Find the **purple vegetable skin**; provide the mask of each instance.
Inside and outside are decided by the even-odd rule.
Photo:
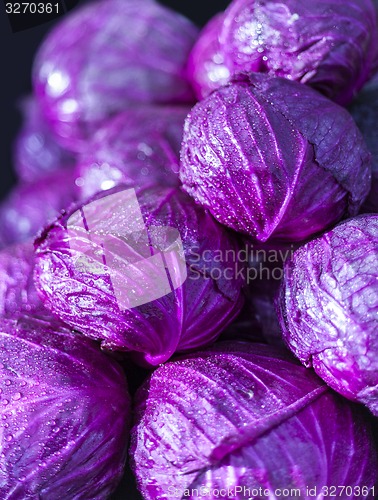
[[[223,22],[213,29],[209,43],[216,48],[216,59],[222,61],[223,75],[229,74],[228,80],[240,72],[259,72],[287,78],[311,86],[333,100],[343,105],[348,104],[377,69],[378,57],[378,34],[375,10],[371,0],[317,0],[309,3],[298,0],[234,0],[223,15]],[[201,88],[200,94],[207,95],[214,87],[224,83],[213,70],[208,57],[199,57],[194,74],[196,86]],[[201,48],[209,38],[209,27],[206,27],[199,37],[193,51],[202,55]]]
[[[63,168],[69,168],[73,167],[75,160],[74,156],[58,145],[43,117],[34,97],[30,97],[23,101],[21,106],[23,114],[23,126],[19,133],[14,145],[14,163],[19,179],[24,182],[32,182],[40,179],[53,172],[55,172]]]
[[[203,99],[212,91],[227,83],[230,78],[230,72],[224,62],[224,57],[221,51],[218,36],[224,20],[224,15],[220,13],[211,19],[203,29],[192,50],[188,62],[188,75],[192,83],[193,88],[199,100]]]
[[[36,57],[33,70],[34,90],[45,115],[61,143],[74,151],[81,151],[87,138],[110,116],[138,103],[184,103],[193,101],[193,94],[186,76],[186,64],[189,53],[197,35],[197,29],[191,22],[180,15],[152,1],[120,0],[102,0],[84,6],[68,16],[52,31],[43,43]]]
[[[55,218],[58,214],[69,206],[75,200],[76,194],[76,189],[74,181],[74,173],[70,170],[60,170],[49,175],[38,181],[31,183],[17,185],[0,206],[0,241],[2,246],[8,245],[25,241],[33,237],[50,221]]]
[[[88,198],[100,191],[109,189],[120,184],[131,186],[161,185],[176,186],[180,183],[178,174],[179,168],[179,159],[184,122],[190,108],[182,106],[143,106],[127,111],[118,115],[97,132],[90,142],[86,151],[80,158],[76,172],[77,178],[76,182],[79,186],[81,199]]]
[[[34,316],[43,317],[50,316],[49,310],[45,309],[37,293],[33,280],[34,258],[34,249],[32,240],[19,244],[10,246],[0,251],[0,317],[16,318],[23,314],[30,314]]]
[[[159,188],[139,190],[137,194],[138,207],[127,189],[118,188],[96,196],[78,210],[73,210],[50,225],[36,242],[36,257],[35,280],[37,288],[46,307],[67,324],[88,336],[101,341],[105,349],[134,352],[136,360],[142,364],[157,365],[169,359],[174,352],[190,350],[213,342],[239,312],[243,302],[241,291],[243,281],[226,260],[220,262],[214,259],[219,251],[233,253],[238,250],[235,239],[205,211],[194,203],[183,191],[173,188]],[[158,265],[162,254],[165,261],[163,274]]]
[[[363,135],[370,152],[372,153],[372,183],[371,190],[367,198],[361,208],[361,213],[378,213],[378,73],[376,78],[361,92],[356,100],[352,104],[350,108],[351,113]]]
[[[361,498],[371,498],[371,490],[377,479],[377,455],[372,438],[370,425],[363,408],[350,403],[333,392],[311,371],[301,366],[285,351],[258,344],[235,342],[220,343],[212,348],[186,356],[158,368],[137,393],[135,422],[131,435],[130,461],[144,500],[158,500],[174,495],[178,498],[194,498],[201,487],[209,491],[208,498],[216,499],[215,490],[233,488],[233,498],[240,500],[250,497],[244,488],[262,488],[261,498],[276,498],[275,489],[290,488],[301,492],[290,497],[312,498],[306,487],[321,491],[322,487],[340,484],[347,486],[367,486]]]
[[[347,111],[308,87],[280,78],[273,78],[268,75],[254,74],[249,76],[241,76],[234,82],[216,91],[193,107],[185,123],[182,150],[180,176],[185,189],[199,203],[210,210],[218,221],[261,242],[269,240],[301,241],[323,230],[347,215],[355,215],[370,189],[371,177],[370,156],[361,134]]]
[[[294,253],[293,258],[286,264],[285,275],[279,297],[278,310],[285,341],[297,357],[307,366],[313,366],[316,372],[335,390],[350,399],[364,404],[378,417],[378,252],[378,215],[363,215],[347,220],[322,236],[309,242]]]
[[[58,326],[28,318],[17,321],[0,320],[0,360],[1,418],[0,422],[1,470],[0,497],[5,500],[24,498],[63,498],[101,500],[108,497],[116,487],[123,473],[126,456],[130,410],[130,400],[124,375],[119,365],[103,353],[94,342]]]

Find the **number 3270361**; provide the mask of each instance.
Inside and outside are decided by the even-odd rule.
[[[21,3],[6,3],[6,14],[32,14],[36,13],[41,14],[59,14],[60,3],[39,3],[23,2]]]

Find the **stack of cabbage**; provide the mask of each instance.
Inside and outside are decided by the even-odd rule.
[[[377,494],[378,460],[372,430],[378,415],[378,91],[378,33],[373,0],[234,0],[200,32],[190,21],[151,0],[100,0],[76,9],[51,31],[36,56],[33,72],[33,94],[23,102],[24,125],[14,145],[14,160],[20,183],[0,207],[0,482],[1,499],[76,499],[135,498],[134,481],[144,499],[191,498],[373,498]],[[131,468],[117,492],[127,461]]]

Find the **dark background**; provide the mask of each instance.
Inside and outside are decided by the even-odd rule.
[[[31,70],[34,54],[46,34],[60,19],[20,32],[12,33],[8,19],[5,13],[5,2],[0,2],[0,38],[1,56],[0,65],[2,77],[1,86],[1,113],[0,156],[1,160],[0,171],[0,200],[7,193],[16,180],[12,166],[12,142],[20,126],[20,117],[17,107],[18,100],[31,91]],[[185,15],[201,26],[217,12],[228,6],[229,0],[206,0],[198,3],[192,0],[162,0],[161,3],[171,7]],[[88,0],[80,0],[78,6],[88,2]]]

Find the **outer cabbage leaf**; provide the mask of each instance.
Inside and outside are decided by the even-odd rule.
[[[372,154],[372,185],[371,190],[361,209],[361,213],[369,213],[371,212],[378,213],[378,124],[378,73],[375,79],[361,92],[356,100],[351,104],[350,111],[364,137],[369,150]]]
[[[374,414],[378,416],[378,339],[377,335],[378,321],[378,215],[363,215],[346,221],[320,237],[311,241],[296,251],[292,259],[287,262],[278,304],[278,310],[285,340],[297,357],[307,366],[313,366],[315,370],[332,388],[348,398],[365,404]]]
[[[177,186],[180,182],[178,177],[180,152],[184,121],[190,109],[183,106],[145,106],[129,110],[118,115],[97,132],[88,145],[87,149],[78,162],[76,183],[79,185],[81,198],[87,198],[102,190],[108,190],[116,185],[123,184],[131,186],[141,186],[158,184],[163,185]]]
[[[96,344],[59,326],[27,318],[17,321],[3,320],[0,324],[0,379],[1,397],[0,444],[1,448],[0,465],[0,497],[5,500],[32,498],[104,499],[115,489],[122,475],[126,456],[130,403],[125,377],[119,365],[100,351]]]
[[[0,204],[0,240],[2,246],[8,245],[25,241],[33,237],[50,221],[54,218],[74,201],[76,196],[76,190],[74,180],[74,173],[70,170],[60,170],[49,175],[38,181],[28,184],[20,184],[15,187],[4,201]]]
[[[218,47],[217,51],[231,78],[236,74],[242,72],[260,72],[287,78],[313,87],[341,105],[348,104],[378,67],[378,35],[375,8],[370,0],[319,0],[312,2],[304,2],[300,0],[233,0],[225,12],[222,22],[212,35],[213,44]],[[212,68],[206,58],[198,60],[197,76],[197,85],[204,86],[203,94],[209,91],[217,82],[216,78],[208,86]],[[205,31],[200,37],[200,41],[208,35]],[[208,78],[202,75],[207,72]]]
[[[230,71],[224,63],[224,57],[221,52],[218,37],[219,32],[223,23],[224,14],[220,13],[211,19],[201,32],[190,54],[187,71],[192,83],[193,88],[199,100],[207,96],[213,90],[227,83],[230,78]]]
[[[45,306],[66,323],[88,336],[101,341],[104,348],[113,350],[132,351],[139,362],[150,365],[157,365],[169,359],[175,351],[184,351],[212,343],[240,310],[243,302],[241,291],[243,280],[227,261],[227,256],[235,254],[238,248],[235,239],[205,211],[194,203],[183,191],[173,188],[142,189],[137,192],[138,208],[127,198],[129,191],[120,187],[98,195],[77,210],[72,210],[51,224],[36,242],[35,283]],[[176,247],[169,238],[177,232],[181,239],[182,249],[165,257],[170,283],[165,286],[154,259],[162,255],[155,250]],[[138,217],[144,228],[138,231],[134,230]],[[147,228],[148,242],[144,248],[145,227]],[[146,300],[152,290],[155,296]],[[161,232],[155,228],[169,228]],[[226,257],[219,260],[219,252]]]
[[[23,125],[18,135],[14,145],[14,163],[19,179],[25,182],[32,182],[42,178],[46,175],[61,169],[73,167],[75,160],[74,156],[58,145],[43,117],[34,97],[30,97],[21,102],[21,108],[23,116]]]
[[[369,191],[371,180],[370,156],[360,132],[347,111],[308,87],[283,79],[260,74],[240,77],[234,82],[216,91],[193,107],[185,123],[181,159],[180,177],[187,192],[204,207],[208,208],[217,220],[235,230],[248,234],[255,240],[264,242],[268,240],[297,241],[304,240],[338,221],[345,215],[355,215]]]
[[[67,16],[46,38],[36,56],[33,71],[34,89],[46,117],[60,141],[74,151],[81,150],[87,138],[109,117],[136,103],[169,103],[192,102],[193,97],[191,88],[187,80],[185,68],[189,53],[197,35],[197,28],[186,18],[152,1],[122,0],[104,0],[86,5]]]
[[[240,500],[251,496],[243,488],[260,488],[267,490],[261,497],[276,499],[275,489],[291,488],[301,490],[301,498],[311,498],[305,487],[318,488],[336,484],[373,487],[377,478],[377,456],[368,420],[363,408],[350,403],[327,388],[313,372],[301,366],[285,351],[258,344],[236,342],[219,344],[208,350],[191,354],[159,367],[137,393],[135,422],[131,435],[131,465],[136,475],[139,487],[146,500],[158,500],[174,494],[179,498],[194,498],[201,487],[209,491],[209,498],[216,499],[215,489],[233,488],[233,498]],[[370,497],[370,492],[362,494],[365,499]]]
[[[36,316],[50,316],[49,311],[45,309],[37,293],[33,280],[34,258],[34,250],[32,240],[21,244],[10,246],[0,251],[0,317],[15,318],[24,313]]]

